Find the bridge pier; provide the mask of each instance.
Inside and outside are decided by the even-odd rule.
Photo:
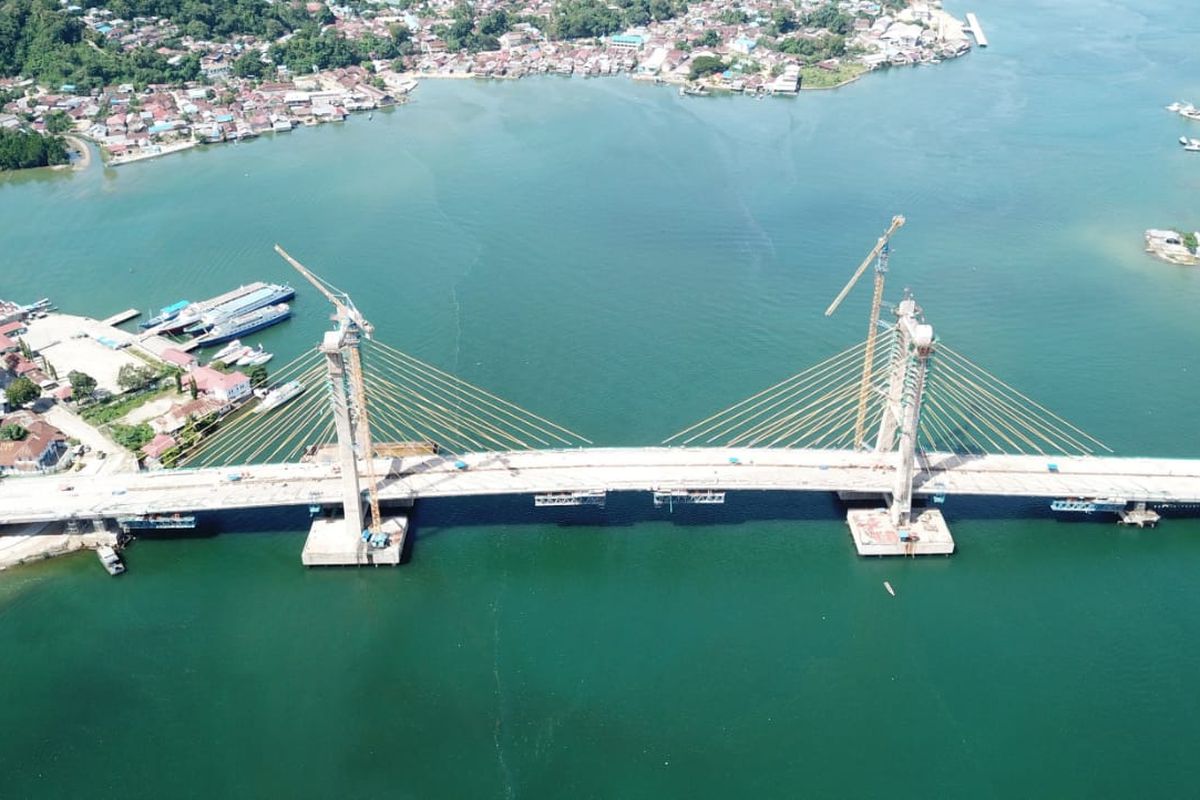
[[[890,509],[852,509],[847,512],[847,521],[857,553],[863,556],[894,556],[949,555],[955,551],[955,543],[941,512],[936,509],[927,509],[901,525],[895,524]]]
[[[317,516],[313,521],[302,552],[302,564],[306,566],[340,566],[399,565],[408,532],[408,519],[402,516],[384,517],[381,523],[381,530],[389,539],[384,547],[372,547],[355,523],[343,517],[325,517]]]

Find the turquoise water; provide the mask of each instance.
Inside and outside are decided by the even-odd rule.
[[[1050,522],[1034,504],[946,504],[960,552],[950,560],[859,561],[828,498],[734,496],[722,511],[653,512],[647,497],[620,498],[602,515],[544,517],[505,503],[419,509],[412,562],[398,571],[308,572],[298,567],[302,519],[228,519],[221,537],[136,543],[126,578],[110,582],[87,557],[7,573],[0,583],[0,796],[621,796],[1113,796],[1193,794],[1198,705],[1188,679],[1200,656],[1196,520],[1169,520],[1156,532]],[[993,46],[954,63],[878,74],[845,89],[782,100],[691,98],[625,81],[423,82],[413,103],[392,113],[105,171],[0,181],[0,297],[51,297],[65,310],[96,315],[211,295],[241,280],[293,278],[270,249],[276,240],[353,296],[387,341],[607,445],[650,443],[862,338],[869,292],[861,288],[831,320],[820,314],[895,212],[910,221],[895,240],[889,296],[911,285],[943,340],[1127,455],[1196,456],[1200,272],[1158,264],[1140,251],[1147,226],[1195,225],[1200,160],[1174,143],[1200,127],[1161,110],[1172,99],[1200,100],[1200,60],[1181,0],[1146,4],[1047,2],[974,5]],[[329,309],[303,290],[292,321],[260,337],[284,361],[317,341]]]

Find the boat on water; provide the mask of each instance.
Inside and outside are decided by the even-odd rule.
[[[96,550],[97,556],[101,564],[111,576],[116,576],[124,572],[126,568],[114,548],[108,545],[100,545]]]
[[[1124,498],[1111,497],[1107,498],[1070,498],[1054,500],[1050,505],[1051,510],[1059,513],[1078,514],[1109,513],[1118,513],[1126,508],[1128,501]]]
[[[234,339],[219,351],[212,357],[212,361],[226,361],[232,355],[236,353],[240,353],[244,348],[239,339]]]
[[[262,308],[286,302],[295,296],[295,291],[291,286],[284,284],[264,284],[260,288],[203,312],[196,321],[184,329],[186,333],[199,334],[235,318]]]
[[[701,85],[694,85],[686,84],[680,88],[680,96],[707,96],[709,93],[708,89]]]
[[[236,362],[237,366],[251,366],[257,363],[266,363],[273,355],[264,351],[261,344],[256,348],[251,348],[247,347],[240,355]]]
[[[154,328],[169,322],[185,309],[191,305],[191,302],[187,300],[182,300],[162,308],[158,314],[145,321],[139,323],[139,327],[143,329]]]
[[[297,380],[292,380],[270,390],[263,395],[260,404],[254,408],[254,413],[264,413],[280,406],[295,398],[305,390],[304,384]]]
[[[205,347],[220,344],[279,323],[291,316],[291,307],[285,303],[279,304],[257,309],[237,316],[215,325],[205,334],[197,338],[198,346]]]
[[[1167,111],[1174,112],[1180,112],[1185,106],[1185,104],[1179,101],[1175,101],[1165,107]]]
[[[265,364],[271,360],[274,356],[272,353],[261,351],[252,356],[245,364],[247,366],[256,366]]]
[[[233,301],[268,285],[262,281],[240,286],[235,289],[209,299],[193,303],[179,313],[175,318],[164,325],[162,331],[169,333],[182,332],[185,328],[199,321],[203,314],[222,305]]]
[[[215,357],[209,361],[210,365],[217,362],[221,362],[227,366],[237,365],[240,359],[252,352],[251,347],[242,346],[233,350],[223,357],[219,358]]]
[[[890,582],[885,580],[883,583],[885,589],[892,597],[896,596],[896,593]]]

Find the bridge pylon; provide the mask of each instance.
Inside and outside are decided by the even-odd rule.
[[[886,509],[853,509],[848,512],[847,519],[859,553],[866,555],[906,555],[952,553],[955,546],[940,511],[930,508],[914,518],[912,512],[913,482],[923,399],[931,359],[936,348],[933,327],[924,321],[922,310],[907,290],[895,311],[897,318],[886,388],[874,451],[893,460],[895,479]]]

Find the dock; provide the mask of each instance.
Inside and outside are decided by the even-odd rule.
[[[968,28],[976,40],[976,44],[980,47],[988,47],[988,41],[975,14],[972,12],[966,14],[966,19]]]
[[[115,326],[131,320],[141,315],[141,311],[135,308],[131,308],[113,315],[101,321],[101,325],[111,326]]]

